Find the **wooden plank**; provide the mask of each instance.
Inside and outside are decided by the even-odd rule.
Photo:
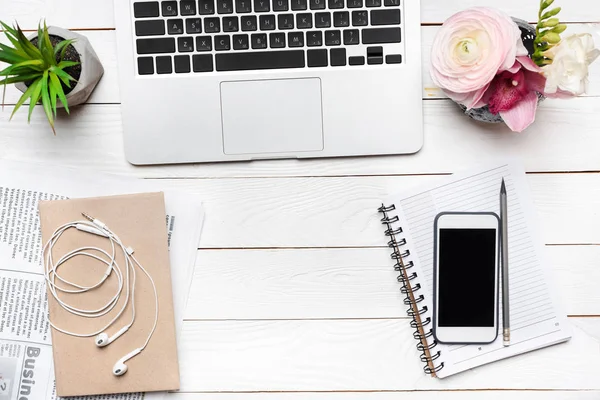
[[[409,174],[455,172],[483,159],[507,156],[520,158],[528,171],[600,171],[600,162],[596,149],[600,148],[600,136],[597,131],[600,126],[600,97],[574,99],[569,101],[547,100],[538,114],[538,122],[522,134],[512,134],[503,126],[476,123],[462,115],[456,106],[448,101],[429,101],[425,103],[425,146],[417,155],[304,160],[280,160],[196,165],[162,166],[136,168],[126,163],[123,152],[120,107],[116,105],[91,105],[74,109],[70,118],[61,112],[57,124],[57,137],[52,136],[42,109],[35,110],[30,127],[26,124],[26,112],[19,112],[13,121],[7,123],[13,107],[7,107],[0,115],[1,137],[0,156],[14,160],[38,162],[53,165],[63,165],[141,177],[247,177],[270,176],[327,176],[352,175]]]
[[[199,251],[185,318],[197,320],[304,319],[347,318],[397,318],[406,316],[395,272],[391,266],[388,248],[368,249],[238,250]],[[547,255],[559,290],[565,312],[571,315],[600,315],[600,295],[597,285],[600,280],[600,246],[547,246]]]
[[[341,392],[313,393],[306,392],[298,393],[172,393],[168,395],[168,400],[293,400],[396,400],[400,398],[404,400],[436,400],[440,398],[450,400],[480,400],[483,396],[487,400],[504,400],[508,397],[513,400],[597,400],[600,396],[600,391],[518,391],[486,390],[485,392],[479,391],[419,391],[397,392]]]
[[[186,321],[180,344],[181,390],[185,392],[208,391],[348,391],[486,389],[502,388],[509,389],[557,389],[570,390],[583,389],[600,390],[600,364],[593,361],[600,357],[599,338],[578,327],[580,319],[572,318],[573,336],[569,342],[488,365],[442,380],[433,379],[423,374],[411,329],[406,320],[234,321]],[[596,318],[585,323],[600,324],[600,318]]]
[[[201,248],[298,247],[359,247],[384,245],[383,233],[376,210],[381,201],[400,190],[437,181],[440,177],[430,176],[392,176],[384,177],[236,179],[178,180],[164,183],[166,187],[181,188],[200,195],[204,200],[207,211],[207,220],[201,242]],[[600,174],[535,174],[528,177],[541,226],[545,244],[571,244],[600,243],[600,233],[594,220],[600,208]]]
[[[49,24],[71,28],[87,29],[108,28],[114,28],[113,0],[106,0],[90,2],[81,8],[79,0],[0,0],[0,10],[3,10],[3,20],[9,21],[17,19],[24,28],[34,29],[37,25],[40,18],[46,18]],[[537,21],[538,2],[524,2],[520,0],[504,0],[500,5],[497,1],[489,0],[457,0],[450,2],[440,2],[436,0],[421,0],[421,19],[424,24],[440,23],[454,13],[472,6],[491,6],[500,8],[510,15],[531,21]],[[597,17],[600,13],[600,6],[594,0],[576,0],[563,5],[561,20],[568,22],[597,22]]]
[[[115,104],[120,103],[116,48],[116,31],[81,31],[80,33],[88,37],[104,66],[105,70],[105,75],[90,98],[88,102],[92,104]],[[422,31],[423,71],[422,76],[424,99],[437,99],[446,97],[442,91],[433,84],[430,75],[430,56],[432,44],[439,27],[435,26],[423,26]],[[590,66],[590,83],[587,96],[600,96],[600,60]],[[7,89],[6,104],[15,104],[21,93],[11,85]],[[572,33],[592,32],[592,26],[588,24],[571,24],[567,31]],[[0,37],[0,42],[5,43],[7,39]]]

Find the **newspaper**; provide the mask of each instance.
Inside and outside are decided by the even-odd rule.
[[[180,336],[204,215],[200,200],[195,196],[174,191],[163,190],[157,182],[83,173],[77,170],[0,161],[0,396],[0,400],[19,400],[56,399],[52,355],[50,326],[48,320],[48,303],[42,261],[42,245],[38,211],[38,201],[83,197],[89,197],[155,191],[164,191],[167,217],[166,223],[168,231],[177,336]],[[146,397],[154,400],[162,397],[163,393],[90,396],[84,398],[95,400],[140,400]]]

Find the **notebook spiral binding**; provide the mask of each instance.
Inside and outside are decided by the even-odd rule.
[[[434,362],[440,358],[442,352],[433,350],[437,345],[437,341],[433,340],[430,345],[427,340],[434,334],[432,328],[427,331],[424,329],[433,322],[429,316],[424,319],[420,318],[428,312],[427,305],[419,308],[419,304],[424,300],[424,296],[417,293],[421,289],[421,285],[414,281],[419,278],[416,272],[408,272],[414,265],[413,260],[404,264],[404,259],[410,255],[410,250],[400,248],[407,245],[406,239],[398,237],[403,233],[402,227],[394,225],[399,222],[399,216],[390,214],[397,209],[394,204],[387,206],[382,204],[378,211],[384,216],[381,220],[382,224],[386,227],[385,234],[389,239],[387,246],[393,249],[390,257],[395,261],[394,269],[401,274],[396,278],[401,284],[401,293],[406,295],[402,302],[408,307],[407,312],[408,316],[412,318],[410,326],[415,329],[412,336],[418,341],[417,348],[421,353],[420,360],[427,364],[423,367],[424,372],[433,376],[445,366],[443,362],[436,365]]]

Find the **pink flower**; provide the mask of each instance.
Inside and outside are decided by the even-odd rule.
[[[475,7],[458,13],[449,18],[442,26],[433,43],[431,76],[434,83],[445,91],[447,95],[455,101],[464,105],[468,108],[476,108],[484,105],[481,100],[495,76],[500,72],[508,70],[514,65],[517,56],[527,56],[527,51],[523,45],[519,28],[508,15],[496,9],[483,7]]]
[[[512,131],[521,132],[534,122],[538,101],[538,93],[543,93],[546,82],[546,78],[541,74],[541,70],[528,56],[518,57],[513,67],[497,75],[492,82],[483,97],[483,102],[489,105],[490,112],[494,114],[500,114],[506,124]]]

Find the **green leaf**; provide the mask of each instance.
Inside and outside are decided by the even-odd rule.
[[[55,67],[49,69],[56,74],[66,86],[70,88],[71,86],[71,81],[75,81],[76,80],[64,71],[59,68]]]
[[[28,122],[30,122],[32,114],[36,104],[38,103],[41,97],[42,83],[42,79],[38,80],[31,85],[34,86],[29,107]]]
[[[12,48],[0,43],[0,61],[2,61],[11,64],[26,61],[32,59],[29,57],[25,57],[21,55],[16,51]]]
[[[48,71],[45,71],[41,81],[42,83],[41,96],[42,94],[42,105],[47,118],[55,135],[56,133],[54,123],[54,118],[52,112],[51,102],[49,93],[48,80]]]
[[[63,69],[75,66],[80,65],[80,62],[70,61],[62,61],[58,64],[58,68]]]
[[[39,50],[27,39],[23,32],[17,24],[17,38],[22,45],[24,50],[31,58],[35,58],[39,59],[41,58],[41,54]]]
[[[44,54],[45,58],[47,58],[47,62],[51,65],[56,65],[56,60],[54,57],[54,51],[53,46],[51,42],[48,30],[46,23],[46,21],[44,21],[44,32],[43,39],[45,43],[45,46],[46,54]]]
[[[57,112],[57,93],[55,84],[50,80],[48,83],[50,93],[50,97],[51,105],[54,115],[56,118]]]
[[[560,13],[561,9],[561,7],[558,7],[548,11],[542,15],[541,20],[545,20],[556,15]]]
[[[16,30],[8,25],[1,21],[0,22],[1,27],[2,25],[3,30],[9,33],[14,36],[16,36]]]
[[[34,89],[34,85],[31,85],[23,94],[18,101],[12,113],[11,112],[10,120],[13,120],[12,119],[20,107],[24,104],[27,99],[31,98]]]
[[[32,81],[40,78],[41,74],[33,74],[31,75],[21,75],[7,78],[3,80],[0,80],[0,84],[12,84],[22,82]]]
[[[67,113],[70,113],[68,106],[68,101],[65,94],[64,93],[62,86],[59,79],[56,74],[51,71],[49,73],[50,79],[52,83],[55,87],[57,94]]]
[[[61,50],[70,45],[75,41],[73,40],[62,40],[54,49],[54,55],[55,57],[59,55],[60,52],[61,56],[60,59],[61,61],[64,57],[62,55]]]

